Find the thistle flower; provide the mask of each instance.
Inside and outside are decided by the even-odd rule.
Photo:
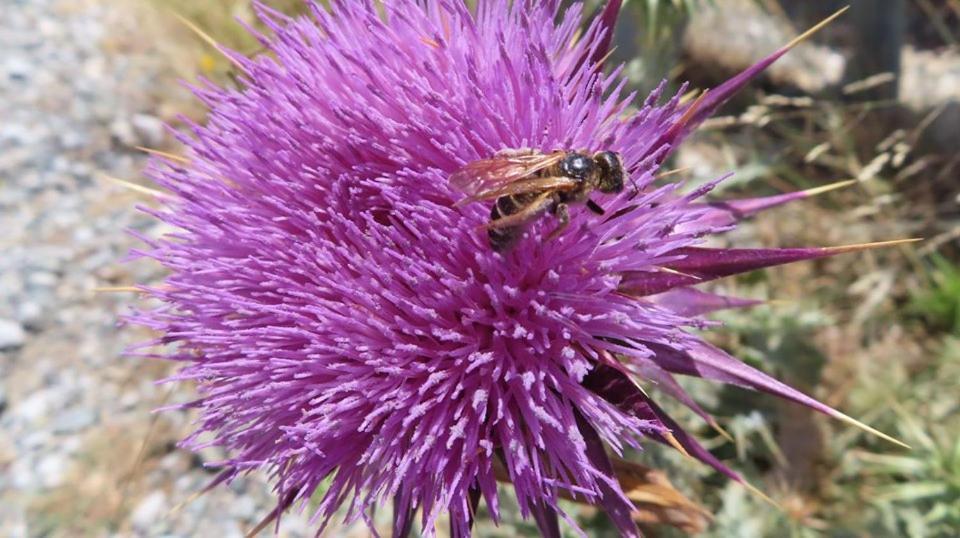
[[[290,19],[259,4],[258,12],[273,34],[258,36],[272,54],[249,58],[224,50],[245,75],[241,91],[205,85],[195,92],[209,108],[208,121],[180,137],[190,152],[189,161],[157,157],[148,174],[169,192],[155,216],[180,230],[140,251],[171,270],[164,285],[146,289],[165,306],[133,317],[164,335],[154,343],[175,344],[166,357],[184,364],[173,380],[198,384],[200,424],[184,445],[199,449],[203,435],[230,452],[221,481],[259,468],[272,473],[279,501],[275,514],[322,491],[315,518],[325,524],[342,504],[355,521],[386,501],[395,502],[395,535],[406,535],[418,510],[423,531],[429,535],[439,514],[448,512],[454,536],[468,535],[479,499],[499,518],[496,472],[508,475],[524,518],[532,516],[545,536],[558,536],[558,497],[566,494],[604,507],[623,535],[637,536],[630,503],[614,476],[609,454],[651,439],[671,444],[740,480],[674,422],[634,382],[650,380],[712,422],[674,380],[674,374],[696,376],[776,394],[838,418],[846,417],[729,356],[689,331],[710,326],[701,315],[719,308],[750,304],[691,288],[706,281],[771,265],[826,256],[857,248],[711,249],[698,246],[706,235],[727,231],[739,218],[810,193],[715,204],[701,200],[716,182],[688,193],[654,183],[661,164],[687,133],[789,46],[688,105],[677,96],[663,99],[663,85],[634,110],[621,68],[602,71],[620,2],[612,1],[581,33],[581,5],[559,13],[558,2],[484,1],[474,12],[455,0],[338,3],[329,12],[314,3],[311,18]],[[636,191],[601,196],[605,218],[572,207],[570,227],[552,241],[549,218],[531,224],[515,248],[502,254],[492,251],[481,228],[490,216],[485,204],[454,205],[463,195],[448,184],[449,175],[473,161],[516,148],[608,150],[619,152]]]

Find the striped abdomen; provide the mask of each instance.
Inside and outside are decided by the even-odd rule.
[[[532,192],[499,197],[492,206],[490,216],[491,221],[496,221],[503,217],[517,213],[525,208],[543,193]],[[498,228],[488,228],[489,243],[494,251],[503,252],[513,245],[523,232],[523,225]]]

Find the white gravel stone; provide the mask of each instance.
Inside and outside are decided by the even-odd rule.
[[[71,433],[83,430],[94,424],[97,419],[95,412],[91,409],[84,407],[79,407],[70,410],[58,416],[53,426],[54,433]]]
[[[164,513],[167,509],[167,499],[165,494],[161,491],[154,491],[142,499],[133,510],[131,518],[131,522],[136,529],[143,531],[149,530],[156,525]]]
[[[155,147],[159,146],[164,142],[165,134],[163,122],[157,117],[145,114],[135,114],[130,121],[133,131],[137,137],[138,145],[149,147]]]
[[[52,489],[57,487],[64,483],[69,465],[69,458],[61,454],[50,454],[40,460],[37,467],[37,473],[39,477],[39,485],[45,489]]]
[[[26,333],[20,323],[16,321],[7,319],[0,319],[0,350],[20,347],[25,343]]]

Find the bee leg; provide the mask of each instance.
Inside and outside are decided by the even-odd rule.
[[[554,208],[553,212],[559,222],[557,226],[546,239],[546,241],[552,240],[559,236],[569,224],[569,206],[565,203],[558,203]]]
[[[588,199],[586,202],[586,207],[590,210],[598,215],[605,215],[605,210],[600,206],[592,200]]]

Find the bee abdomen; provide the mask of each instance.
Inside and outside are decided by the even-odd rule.
[[[519,238],[522,231],[521,227],[515,227],[497,228],[492,228],[488,230],[488,238],[491,248],[497,252],[503,252],[509,249]]]
[[[512,227],[494,228],[488,228],[488,238],[492,249],[498,252],[502,252],[508,249],[519,237],[522,230],[520,226],[510,226]],[[503,217],[513,214],[522,209],[523,205],[513,196],[503,196],[498,198],[491,208],[490,218],[491,222],[498,220]]]
[[[516,199],[521,195],[511,196],[502,196],[497,199],[491,210],[491,220],[496,220],[504,216],[512,215],[522,209],[525,201]]]

